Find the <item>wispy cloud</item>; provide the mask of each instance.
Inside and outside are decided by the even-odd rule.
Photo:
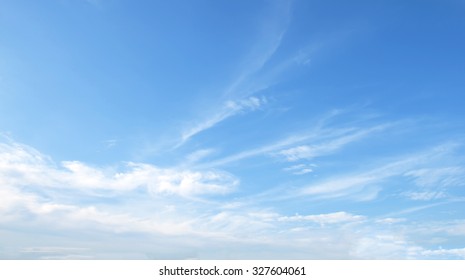
[[[290,172],[295,175],[302,175],[313,172],[313,168],[317,165],[311,164],[310,165],[304,164],[298,164],[282,169],[285,171]]]
[[[214,115],[206,119],[199,123],[195,124],[182,133],[181,142],[177,145],[179,146],[183,144],[191,138],[200,133],[215,126],[221,122],[225,120],[238,114],[243,113],[254,111],[259,109],[264,106],[267,102],[266,98],[262,97],[251,97],[236,101],[232,101],[232,100],[225,102],[221,110]]]
[[[428,201],[431,200],[447,197],[445,193],[441,191],[424,191],[422,192],[409,192],[403,193],[404,195],[405,196],[412,200]]]
[[[108,140],[102,141],[103,144],[105,149],[111,149],[113,148],[118,144],[119,140],[115,139],[110,139]]]
[[[414,155],[408,155],[403,158],[365,172],[361,172],[357,174],[337,177],[320,182],[303,188],[299,191],[299,195],[319,196],[328,198],[349,197],[353,195],[378,186],[384,181],[391,177],[398,176],[403,176],[423,165],[436,165],[439,160],[448,154],[454,151],[457,145],[453,143],[449,143],[440,145],[421,153]],[[437,173],[442,176],[442,172]]]
[[[321,156],[326,155],[333,153],[338,150],[351,143],[366,137],[373,133],[383,131],[391,125],[380,125],[372,128],[355,130],[354,132],[348,132],[347,134],[331,139],[327,140],[322,143],[313,145],[302,145],[283,150],[278,152],[277,154],[285,157],[289,161],[296,161],[302,159],[310,159]]]
[[[424,250],[424,251],[420,253],[425,256],[431,256],[435,257],[439,256],[444,257],[457,257],[463,259],[465,259],[465,248],[458,248],[456,249],[446,249],[428,250]]]
[[[191,153],[186,156],[186,160],[188,164],[196,163],[197,162],[215,153],[215,150],[213,149],[201,149]]]
[[[269,5],[270,9],[267,14],[267,16],[260,24],[262,29],[257,37],[260,38],[250,51],[250,54],[243,58],[242,69],[237,75],[235,79],[228,85],[221,96],[221,100],[227,100],[221,108],[211,115],[182,132],[181,141],[175,146],[178,147],[182,145],[195,135],[213,127],[219,123],[241,112],[253,111],[263,106],[267,102],[264,97],[259,98],[253,96],[269,87],[271,80],[257,82],[257,75],[264,70],[265,66],[278,50],[282,42],[283,37],[287,30],[291,17],[291,11],[292,1],[276,1]]]
[[[419,186],[424,187],[440,187],[461,186],[465,184],[465,169],[460,166],[449,166],[451,167],[429,168],[423,168],[410,171],[404,174],[408,177],[414,178],[414,182]]]
[[[238,161],[248,158],[271,153],[278,150],[282,148],[299,142],[304,141],[313,137],[316,137],[316,133],[312,132],[307,134],[291,136],[283,140],[267,145],[253,149],[248,150],[244,151],[216,160],[212,161],[206,165],[210,166],[219,166]]]
[[[292,1],[275,1],[270,3],[269,8],[265,18],[259,24],[259,32],[256,36],[258,39],[252,47],[248,54],[243,59],[243,68],[236,78],[226,89],[223,94],[224,98],[239,97],[244,97],[252,95],[259,91],[266,89],[269,85],[269,81],[259,83],[255,82],[257,75],[264,70],[266,65],[273,57],[278,50],[282,43],[283,38],[288,28],[292,15]]]
[[[244,151],[219,159],[211,161],[207,166],[219,166],[238,161],[252,157],[266,155],[282,157],[291,162],[303,159],[309,159],[331,154],[341,149],[348,144],[358,141],[380,132],[384,131],[397,125],[396,123],[388,123],[366,128],[359,128],[340,125],[336,127],[327,126],[327,122],[331,119],[343,113],[340,111],[332,111],[315,122],[312,128],[304,132],[298,132],[279,141],[256,148]],[[294,144],[299,146],[292,147]]]
[[[364,221],[365,217],[344,212],[337,212],[333,213],[326,214],[310,215],[304,215],[306,216],[301,215],[289,216],[279,217],[278,219],[279,221],[292,222],[304,221],[309,222],[313,222],[324,225],[325,224],[347,223],[348,222],[357,222]]]
[[[260,147],[244,151],[225,157],[221,159],[215,160],[209,163],[210,166],[219,166],[227,164],[233,162],[242,160],[248,158],[263,155],[269,155],[274,154],[281,149],[288,147],[295,144],[301,143],[307,141],[314,141],[314,140],[326,137],[330,137],[334,135],[338,135],[347,131],[347,129],[330,129],[328,130],[321,127],[323,122],[319,122],[309,131],[300,133],[296,133],[283,139],[267,145]]]
[[[385,215],[385,217],[394,217],[405,216],[405,215],[413,213],[418,212],[432,208],[455,202],[452,200],[447,200],[449,201],[444,201],[431,203],[424,205],[411,207],[394,212],[391,212]]]
[[[380,218],[375,221],[376,223],[385,224],[390,224],[388,225],[399,223],[405,222],[407,220],[404,218]]]

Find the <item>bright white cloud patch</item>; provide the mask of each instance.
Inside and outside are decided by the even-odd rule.
[[[96,168],[77,161],[68,161],[62,162],[62,168],[58,167],[46,157],[29,147],[17,144],[11,145],[2,144],[0,152],[0,181],[5,185],[21,187],[71,188],[79,191],[94,190],[121,191],[129,191],[140,187],[147,188],[152,194],[164,193],[185,196],[212,194],[224,194],[232,191],[238,183],[238,179],[226,172],[214,171],[199,171],[168,169],[163,169],[149,164],[135,163],[127,163],[122,171],[117,171],[110,168]]]

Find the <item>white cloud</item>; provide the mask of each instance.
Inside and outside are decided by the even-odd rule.
[[[29,248],[24,248],[20,251],[26,253],[52,253],[76,251],[83,251],[90,250],[87,248],[67,247],[27,247]]]
[[[257,110],[266,104],[267,100],[263,97],[260,98],[256,97],[251,97],[241,100],[233,101],[231,100],[226,102],[223,106],[217,113],[201,122],[196,124],[188,129],[182,133],[180,145],[184,143],[194,136],[202,132],[215,126],[221,122],[229,118],[238,114]]]
[[[426,201],[443,198],[447,196],[446,195],[444,192],[438,191],[437,192],[433,191],[429,191],[425,192],[409,192],[403,193],[404,195],[405,196],[412,200]]]
[[[203,258],[228,258],[237,257],[278,258],[284,256],[291,258],[423,258],[434,257],[437,252],[420,254],[424,250],[408,240],[415,232],[402,222],[404,236],[395,233],[403,220],[394,218],[376,219],[343,211],[318,214],[285,216],[273,209],[264,209],[260,202],[248,203],[244,200],[204,201],[184,198],[222,193],[232,191],[238,182],[232,175],[216,170],[201,171],[158,167],[149,164],[129,163],[119,169],[90,166],[79,161],[68,161],[58,165],[38,151],[20,144],[4,144],[0,153],[0,223],[11,228],[20,227],[22,232],[32,231],[27,238],[19,239],[14,229],[10,239],[19,249],[8,249],[28,258],[66,258],[77,259],[102,257],[121,258],[128,256],[144,258],[147,251],[158,251],[165,246],[170,247],[181,244],[186,251],[179,252],[180,256]],[[406,160],[392,163],[366,173],[366,178],[358,181],[371,183],[373,179],[367,175],[375,176],[381,174],[404,174],[410,163]],[[145,242],[158,240],[158,245],[149,248],[118,247],[118,241],[134,235]],[[441,229],[444,234],[460,231],[460,222]],[[55,233],[64,233],[73,235],[67,242],[56,242]],[[38,230],[53,242],[43,242],[35,237]],[[77,243],[75,237],[82,234],[94,241]],[[102,253],[110,243],[115,252]],[[253,254],[245,253],[251,248],[256,248],[257,252]],[[306,167],[295,165],[292,169],[299,170]],[[168,249],[159,256],[167,256]],[[79,250],[81,246],[90,250]],[[128,255],[120,255],[123,250]],[[149,196],[146,190],[154,195]],[[96,244],[99,237],[102,241]],[[48,235],[43,231],[53,233]]]
[[[293,172],[294,175],[302,175],[313,172],[313,169],[309,168],[306,168]]]
[[[313,195],[328,197],[338,197],[345,196],[358,191],[367,187],[382,179],[383,179],[370,174],[361,174],[359,175],[349,176],[328,180],[302,189],[300,194],[315,196]]]
[[[187,222],[165,221],[167,220],[133,216],[133,215],[125,213],[112,213],[100,210],[93,206],[79,207],[81,206],[59,204],[43,203],[37,199],[33,204],[26,205],[28,212],[23,214],[31,215],[35,215],[35,219],[43,223],[48,224],[48,228],[61,229],[84,229],[89,228],[96,230],[111,232],[126,232],[159,233],[169,235],[178,235],[192,232],[192,230]]]
[[[145,218],[137,217],[127,213],[120,214],[103,211],[94,206],[80,206],[55,202],[49,202],[35,194],[31,193],[22,192],[16,189],[3,186],[0,190],[0,201],[1,205],[0,210],[1,216],[0,223],[20,224],[27,221],[24,225],[33,226],[38,223],[46,226],[49,230],[53,229],[57,230],[62,229],[80,229],[91,228],[94,230],[103,230],[113,232],[138,232],[170,234],[168,235],[188,233],[192,231],[187,222],[169,221],[163,219]],[[34,218],[31,221],[31,214]]]
[[[311,215],[304,215],[284,216],[279,218],[278,221],[289,222],[301,222],[305,221],[312,222],[324,225],[325,224],[347,223],[350,222],[359,222],[365,220],[365,216],[355,215],[343,211],[339,212],[325,214]]]
[[[109,213],[98,209],[95,207],[91,206],[89,207],[77,207],[68,212],[60,213],[68,220],[61,225],[68,227],[74,227],[73,223],[80,225],[77,227],[86,227],[114,232],[131,232],[156,233],[160,233],[168,235],[176,235],[190,233],[193,231],[187,222],[183,222],[169,221],[139,217],[124,213],[125,214]]]
[[[310,131],[293,135],[277,142],[253,149],[240,152],[221,159],[212,161],[208,166],[218,166],[242,160],[248,158],[263,155],[280,156],[291,162],[301,159],[309,159],[330,154],[340,149],[350,143],[359,140],[372,134],[386,129],[397,124],[394,123],[388,123],[364,129],[358,129],[350,127],[325,127],[325,123],[342,113],[340,110],[333,110],[318,120]],[[310,145],[308,142],[319,143]],[[297,147],[290,147],[297,144]]]
[[[302,145],[283,150],[277,154],[283,156],[289,161],[296,161],[302,159],[309,159],[330,154],[340,149],[346,145],[361,139],[370,135],[375,132],[381,131],[390,126],[388,125],[382,125],[374,127],[367,129],[363,129],[335,138],[329,139],[322,143],[313,145]]]
[[[407,208],[399,211],[388,213],[387,217],[388,216],[397,216],[404,215],[416,212],[425,210],[431,208],[439,206],[446,204],[451,203],[451,201],[442,201],[440,202],[432,203],[424,205],[412,207]]]
[[[453,257],[457,257],[463,259],[465,259],[465,248],[457,248],[453,249],[446,249],[428,250],[424,250],[421,254],[425,256],[430,256],[437,257],[435,256]]]
[[[465,184],[465,168],[458,166],[450,166],[452,167],[428,168],[423,168],[410,171],[405,173],[405,176],[414,178],[415,183],[419,186],[424,187],[439,187],[462,186]]]
[[[208,165],[214,166],[218,166],[227,164],[233,162],[239,161],[248,158],[273,152],[281,148],[292,144],[298,142],[308,139],[316,135],[313,133],[309,135],[296,136],[290,137],[279,142],[268,145],[254,149],[244,151],[212,162]]]
[[[125,164],[123,172],[118,172],[110,168],[96,168],[77,161],[68,161],[62,162],[62,168],[58,167],[38,152],[26,146],[17,144],[11,145],[1,144],[0,149],[0,183],[6,186],[15,186],[44,188],[69,188],[81,191],[91,190],[128,191],[143,187],[147,188],[152,194],[174,194],[187,197],[191,196],[209,194],[224,194],[232,191],[239,181],[235,177],[228,173],[220,171],[198,171],[161,168],[148,164],[136,163]]]
[[[195,151],[186,156],[186,161],[189,163],[195,163],[215,153],[215,150],[213,149],[201,149],[196,151]]]
[[[298,164],[282,169],[285,171],[290,172],[295,175],[302,175],[307,174],[313,172],[313,168],[316,166],[313,164],[308,165],[306,164]]]
[[[309,146],[303,145],[305,146],[299,146],[284,150],[279,153],[279,154],[284,156],[290,161],[294,161],[298,160],[302,158],[310,158],[314,157],[315,148],[313,148]]]
[[[379,186],[384,181],[395,176],[401,176],[423,165],[437,164],[444,156],[449,154],[456,148],[456,144],[447,143],[433,148],[421,153],[406,156],[398,160],[385,164],[380,167],[374,168],[372,170],[344,176],[339,176],[327,179],[309,186],[301,188],[297,195],[302,195],[317,196],[329,198],[344,197],[350,197],[361,192],[368,190],[379,190]]]
[[[266,100],[264,97],[260,98],[254,97],[250,97],[250,98],[238,101],[230,101],[226,102],[226,108],[228,108],[234,111],[234,112],[238,112],[244,110],[249,110],[253,111],[258,109],[264,105],[262,104],[266,104]]]
[[[382,219],[377,219],[376,222],[382,224],[390,224],[388,225],[399,223],[405,222],[407,220],[404,218],[380,218]]]
[[[460,236],[465,236],[465,220],[459,220],[447,227],[446,228],[447,233],[451,235]]]
[[[372,232],[373,235],[366,235],[355,240],[354,245],[351,251],[351,258],[362,259],[418,259],[418,254],[423,249],[419,246],[416,246],[410,243],[403,234],[379,231],[377,232]]]
[[[236,79],[223,91],[222,98],[229,99],[218,111],[205,119],[182,132],[181,140],[176,147],[181,146],[191,138],[200,133],[215,126],[225,120],[242,112],[253,111],[257,110],[268,102],[264,97],[259,98],[252,96],[267,88],[273,83],[269,78],[264,81],[259,81],[258,74],[262,72],[265,66],[274,55],[279,48],[290,21],[291,15],[291,1],[280,1],[270,5],[269,15],[266,18],[259,26],[263,29],[257,37],[261,39],[257,43],[252,49],[249,56],[245,57],[241,72],[238,74]]]
[[[201,232],[198,225],[196,230],[189,224],[196,220],[195,211],[201,209],[203,204],[209,202],[198,200],[200,196],[224,194],[233,191],[240,181],[228,173],[216,170],[197,171],[171,168],[159,168],[150,164],[130,163],[123,166],[124,171],[118,171],[114,168],[105,168],[93,167],[77,161],[62,162],[61,167],[39,152],[25,145],[12,143],[0,145],[0,222],[31,227],[38,225],[51,231],[67,229],[85,230],[89,228],[113,233],[136,232],[167,235],[194,234],[208,235],[210,231]],[[105,202],[105,196],[112,200],[116,198],[125,201],[119,208]],[[138,197],[137,201],[130,202],[134,196]],[[141,198],[140,189],[146,189]],[[90,199],[98,204],[84,202]],[[150,192],[154,196],[147,196]]]
[[[233,96],[248,96],[268,87],[270,82],[266,81],[262,86],[257,80],[257,74],[264,72],[265,65],[269,62],[278,50],[289,25],[292,16],[291,9],[291,1],[277,1],[269,4],[270,9],[267,14],[266,18],[260,24],[259,33],[255,37],[260,39],[254,44],[253,43],[249,54],[244,58],[243,69],[234,82],[232,82],[224,92],[224,96],[228,97]]]
[[[202,194],[224,194],[232,191],[235,186],[240,182],[238,180],[228,173],[216,171],[199,172],[185,171],[163,170],[158,172],[156,178],[153,178],[154,182],[149,185],[154,192],[165,193],[163,192],[170,193],[186,196]]]
[[[111,149],[115,147],[119,142],[119,140],[115,139],[111,139],[103,141],[102,140],[102,144],[103,144],[105,149]]]
[[[253,149],[240,152],[212,162],[208,166],[217,166],[222,165],[252,157],[263,155],[274,155],[279,154],[278,151],[289,146],[309,141],[322,141],[325,139],[335,138],[348,133],[353,132],[354,129],[350,128],[324,128],[323,125],[330,119],[336,116],[341,112],[338,111],[331,111],[328,115],[321,118],[311,130],[303,133],[295,134],[274,143]]]
[[[13,220],[17,218],[19,214],[16,210],[24,207],[29,208],[33,208],[36,204],[36,197],[31,194],[23,193],[16,189],[5,185],[1,185],[0,188],[0,222],[5,222]]]

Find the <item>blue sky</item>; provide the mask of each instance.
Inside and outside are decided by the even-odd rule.
[[[206,1],[47,0],[43,1],[1,0],[0,11],[0,259],[344,259],[465,259],[465,2],[460,0],[390,1]]]

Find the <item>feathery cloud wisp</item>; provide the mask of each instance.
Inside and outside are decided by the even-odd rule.
[[[266,104],[267,100],[263,97],[260,98],[256,97],[249,97],[249,98],[237,101],[227,101],[219,112],[205,120],[201,122],[196,124],[192,127],[183,132],[181,138],[181,142],[177,145],[179,146],[183,144],[191,138],[200,133],[215,126],[221,122],[229,118],[241,113],[251,112],[257,110]]]
[[[418,170],[419,167],[426,165],[438,165],[436,161],[453,152],[458,146],[453,143],[446,143],[424,152],[413,155],[408,155],[401,159],[386,164],[368,171],[346,176],[339,176],[335,178],[331,178],[321,182],[300,189],[299,195],[320,196],[330,198],[349,197],[364,190],[376,187],[384,181],[395,176],[411,176],[413,170]],[[415,176],[423,175],[426,177],[417,177],[416,180],[422,182],[440,181],[444,175],[443,168],[433,168],[438,172],[423,173],[414,172]],[[457,178],[463,176],[461,172],[454,172],[455,177],[449,177],[447,182],[458,182]],[[446,169],[457,171],[458,168]],[[442,193],[441,195],[435,198],[442,198]],[[445,172],[450,176],[450,172]]]
[[[277,154],[283,156],[289,161],[296,161],[302,159],[309,159],[330,154],[338,150],[351,143],[361,139],[367,137],[373,133],[382,131],[391,126],[387,124],[365,129],[361,129],[354,132],[350,132],[342,136],[327,140],[322,143],[314,145],[302,145],[283,150]]]

